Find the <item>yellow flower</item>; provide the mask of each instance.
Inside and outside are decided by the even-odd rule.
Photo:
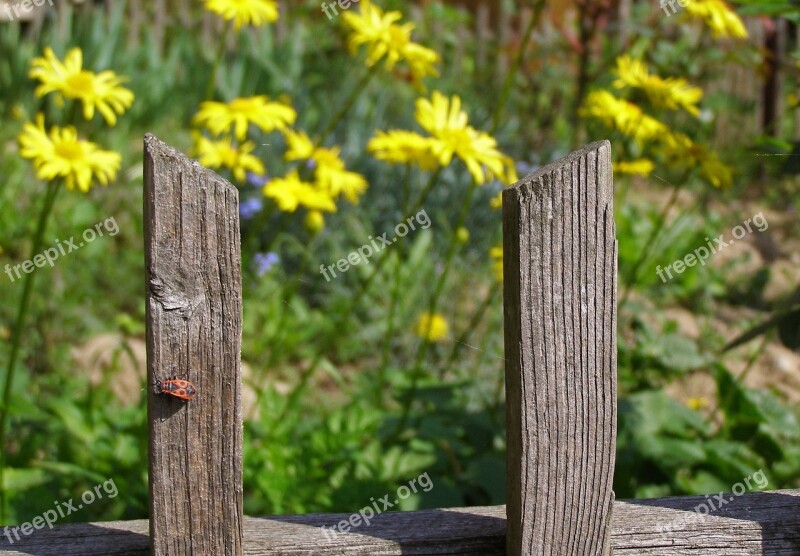
[[[680,160],[693,157],[695,152],[698,152],[700,148],[685,134],[678,132],[667,131],[659,139],[662,151],[668,158]]]
[[[24,108],[21,104],[15,104],[11,110],[10,115],[12,119],[20,121],[26,119],[26,112]]]
[[[469,241],[470,235],[469,230],[465,227],[459,227],[456,231],[455,235],[458,242],[465,244]]]
[[[439,55],[434,51],[411,41],[411,33],[414,28],[414,23],[397,24],[396,22],[402,19],[402,14],[397,11],[384,12],[369,0],[361,0],[360,13],[349,12],[344,14],[344,20],[352,31],[348,41],[351,51],[356,52],[361,45],[366,45],[368,50],[367,65],[372,66],[385,57],[387,69],[391,70],[398,62],[404,60],[408,62],[413,77],[417,82],[428,75],[438,75],[435,65],[439,62]]]
[[[63,128],[53,127],[48,135],[44,127],[44,116],[38,113],[35,123],[27,122],[18,138],[21,147],[20,152],[23,157],[32,160],[38,178],[44,180],[65,179],[66,187],[71,190],[76,188],[83,192],[88,192],[94,179],[105,185],[115,178],[121,164],[121,157],[117,152],[101,150],[96,144],[78,138],[77,130],[71,126]]]
[[[357,204],[359,196],[365,191],[368,185],[364,177],[357,173],[346,170],[344,162],[340,158],[340,149],[336,147],[330,148],[316,147],[305,132],[286,129],[283,133],[287,143],[286,160],[290,161],[299,160],[308,160],[313,162],[317,187],[326,193],[334,200],[342,194],[352,203]]]
[[[62,96],[67,98],[80,100],[83,105],[83,115],[86,120],[93,119],[96,108],[110,126],[115,126],[118,115],[122,115],[132,104],[134,96],[131,91],[121,86],[125,79],[110,71],[103,71],[98,74],[82,69],[83,61],[81,48],[73,48],[67,54],[63,63],[57,58],[50,47],[45,47],[44,57],[36,58],[32,61],[29,77],[39,80],[41,84],[35,90],[36,96],[42,97],[52,92],[57,93],[57,102],[63,102]]]
[[[301,180],[296,169],[283,178],[273,179],[263,187],[263,194],[267,197],[275,200],[280,210],[287,212],[295,212],[300,205],[312,210],[335,212],[336,207],[330,196],[326,192],[321,191],[312,184]]]
[[[709,405],[708,399],[704,397],[694,397],[686,400],[686,406],[694,410],[698,410],[703,409],[708,407]]]
[[[313,153],[312,158],[316,164],[316,177],[319,187],[330,195],[334,199],[341,195],[345,196],[351,203],[357,204],[359,196],[366,190],[368,184],[365,178],[359,174],[346,170],[344,162],[339,158],[339,148],[316,148]]]
[[[228,137],[217,140],[212,140],[195,131],[194,136],[195,143],[194,152],[202,165],[212,169],[225,168],[231,170],[235,179],[240,182],[245,181],[247,171],[260,175],[266,173],[262,160],[251,154],[256,145],[249,141],[243,143],[237,146]]]
[[[307,214],[304,220],[304,224],[307,230],[313,234],[317,233],[323,229],[325,225],[324,215],[320,211],[314,210],[310,210]]]
[[[644,113],[639,107],[634,104],[616,97],[606,90],[595,90],[588,95],[581,110],[582,116],[598,119],[606,125],[630,137],[639,144],[651,141],[670,132],[668,128],[661,122]]]
[[[736,13],[728,7],[726,3],[721,0],[692,0],[684,7],[687,13],[696,18],[702,19],[711,30],[714,38],[724,38],[731,37],[744,39],[748,37],[747,31],[742,21]]]
[[[615,73],[618,78],[614,83],[615,87],[621,89],[627,87],[639,88],[645,92],[653,105],[671,110],[682,108],[693,115],[698,116],[700,112],[697,103],[702,99],[703,93],[701,88],[691,86],[684,78],[671,78],[663,79],[659,76],[650,74],[646,65],[640,60],[625,55],[618,58]]]
[[[647,176],[654,170],[654,163],[648,159],[636,159],[638,160],[626,161],[622,161],[614,164],[614,170],[619,173],[624,174]]]
[[[503,281],[503,249],[502,244],[491,248],[489,252],[491,258],[493,262],[492,266],[497,280],[502,283]]]
[[[732,185],[733,181],[731,168],[720,161],[719,156],[715,153],[706,153],[702,156],[700,161],[701,167],[701,175],[710,183],[714,186],[719,188],[726,189]]]
[[[439,164],[438,158],[434,153],[436,141],[413,132],[400,130],[393,130],[386,132],[380,131],[369,141],[367,148],[377,159],[397,164],[417,164],[421,169],[429,171],[435,170]]]
[[[461,99],[456,95],[449,99],[435,90],[430,100],[421,98],[416,101],[416,118],[421,127],[431,134],[435,140],[433,150],[442,166],[447,166],[455,155],[464,162],[476,183],[481,185],[494,176],[506,183],[514,183],[517,179],[516,171],[512,160],[498,151],[496,140],[486,133],[477,130],[469,125],[467,114],[461,110]]]
[[[733,178],[731,168],[722,162],[716,153],[707,151],[704,146],[694,143],[687,135],[677,132],[670,132],[661,137],[661,148],[665,156],[671,160],[687,167],[699,165],[701,176],[712,185],[719,188],[727,188],[731,186]]]
[[[433,343],[440,342],[448,337],[449,327],[447,321],[441,314],[437,313],[432,314],[428,312],[424,312],[419,317],[415,330],[416,335],[428,342]]]
[[[286,161],[301,160],[306,160],[312,157],[314,150],[314,145],[306,133],[302,131],[296,132],[287,128],[283,132],[287,145],[287,150],[285,154]]]
[[[205,0],[206,8],[229,21],[233,20],[235,29],[238,31],[241,27],[246,25],[261,26],[267,23],[273,22],[278,19],[279,13],[278,5],[276,0]]]
[[[228,103],[209,101],[203,102],[198,113],[194,119],[194,123],[205,127],[215,135],[229,134],[233,126],[237,140],[243,140],[246,136],[249,124],[254,124],[267,133],[276,129],[282,130],[295,122],[297,115],[292,107],[280,102],[269,101],[268,97],[262,95],[253,97],[237,98]]]
[[[438,76],[438,71],[436,67],[440,60],[439,54],[433,50],[422,46],[413,42],[408,42],[401,50],[402,56],[408,64],[413,81],[418,83],[425,77],[429,75],[434,76]]]

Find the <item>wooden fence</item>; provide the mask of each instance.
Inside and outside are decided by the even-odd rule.
[[[247,517],[242,516],[242,419],[239,365],[242,320],[238,196],[235,186],[149,135],[144,143],[146,275],[148,368],[150,386],[172,372],[193,381],[200,393],[188,403],[149,392],[150,520],[69,525],[39,529],[11,545],[0,536],[0,555],[148,555],[380,554],[565,555],[800,555],[800,490],[718,495],[727,503],[709,512],[709,496],[616,501],[612,490],[616,434],[616,241],[613,214],[613,184],[609,142],[594,143],[532,174],[504,192],[504,298],[507,417],[507,506],[458,508],[378,514],[368,524],[355,514]],[[333,525],[350,532],[330,532]]]

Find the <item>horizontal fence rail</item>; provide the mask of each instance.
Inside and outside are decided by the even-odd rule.
[[[694,511],[708,502],[706,497],[698,496],[614,502],[610,541],[613,554],[627,556],[795,556],[800,555],[800,489],[745,494],[705,516]],[[404,555],[427,554],[450,555],[504,555],[506,527],[505,506],[383,513],[368,526],[334,536],[322,529],[350,519],[350,514],[313,514],[297,516],[244,517],[244,555]],[[0,540],[0,556],[92,556],[106,555],[113,556],[149,554],[148,520],[58,526],[51,530],[43,529],[10,547],[5,539]]]

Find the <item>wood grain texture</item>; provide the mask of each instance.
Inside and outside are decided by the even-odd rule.
[[[800,552],[800,490],[745,494],[702,519],[696,517],[695,508],[706,501],[704,496],[614,502],[611,541],[614,555],[627,556],[797,556]],[[331,539],[326,537],[320,526],[331,526],[350,516],[345,514],[314,514],[303,516],[244,517],[244,552],[246,556],[269,555],[350,555],[477,554],[489,556],[505,554],[505,506],[495,506],[383,514],[367,527],[362,526],[349,533],[341,533]],[[149,555],[148,521],[135,521],[56,526],[53,530],[43,529],[10,546],[0,534],[0,556],[58,556]]]
[[[503,193],[505,349],[506,356],[508,555],[607,554],[609,550],[616,435],[616,244],[613,214],[613,185],[609,142],[595,143],[531,174]]]
[[[233,556],[242,554],[242,429],[240,364],[242,317],[238,192],[230,183],[150,135],[145,137],[145,188],[144,192],[148,374],[150,387],[148,399],[150,466],[150,533],[154,555],[200,554]],[[192,381],[198,390],[196,398],[188,402],[153,393],[154,381],[174,375]]]

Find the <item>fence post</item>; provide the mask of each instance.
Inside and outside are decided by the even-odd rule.
[[[154,555],[196,554],[241,556],[242,552],[242,424],[240,366],[242,318],[238,191],[225,180],[148,134],[144,141],[144,222],[145,234],[149,434],[150,522],[151,548]],[[197,388],[196,398],[188,402],[153,392],[154,382],[174,375],[191,381]]]
[[[616,245],[613,215],[613,184],[609,141],[590,145],[536,172],[505,191],[503,197],[505,346],[507,410],[507,555],[594,554],[609,554],[616,433]]]

